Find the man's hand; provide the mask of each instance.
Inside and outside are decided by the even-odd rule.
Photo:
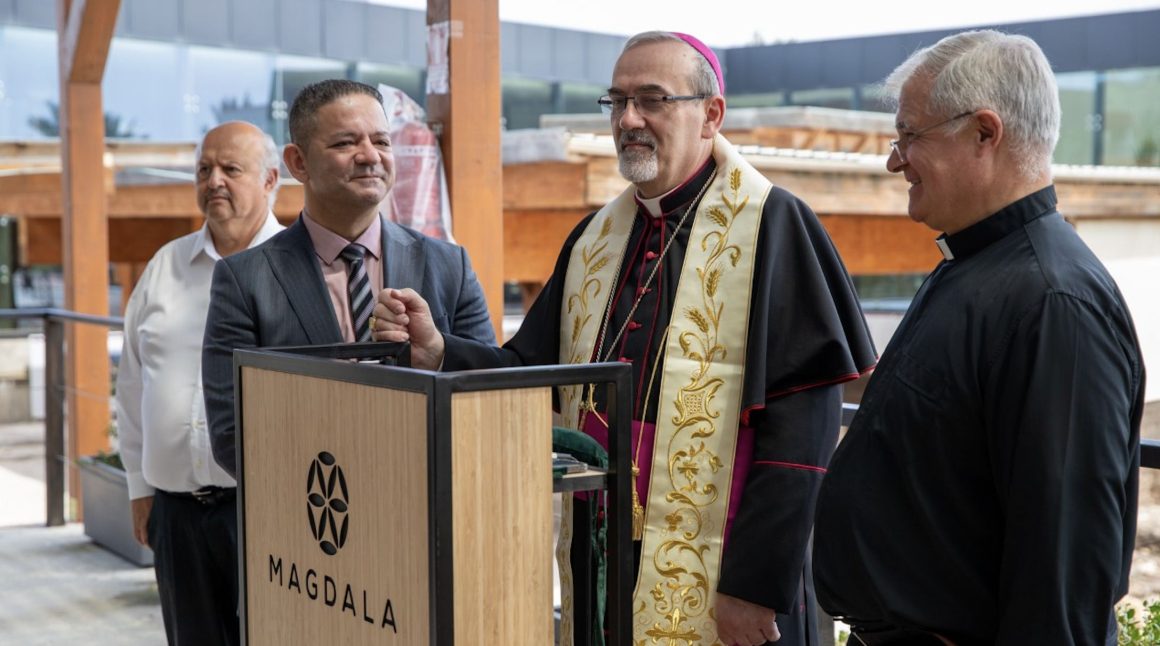
[[[767,642],[777,642],[780,638],[780,633],[775,622],[776,613],[772,610],[729,595],[717,593],[715,608],[717,628],[719,641],[726,646],[759,646]]]
[[[444,339],[434,324],[428,304],[411,288],[401,290],[389,288],[379,292],[373,312],[372,338],[377,341],[403,342],[411,341],[411,365],[418,369],[437,370],[442,363],[444,352]]]
[[[131,499],[131,506],[133,533],[136,540],[143,546],[149,547],[147,526],[150,516],[153,503],[153,496]]]

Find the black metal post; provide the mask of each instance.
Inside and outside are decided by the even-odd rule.
[[[59,526],[65,523],[65,437],[64,355],[65,333],[65,321],[47,315],[44,319],[45,331],[45,396],[46,400],[45,423],[45,473],[46,495],[46,526]]]
[[[631,492],[635,484],[631,469],[631,398],[623,395],[631,391],[631,373],[625,370],[607,385],[607,406],[609,413],[608,453],[610,457],[607,514],[608,527],[607,540],[612,544],[607,557],[616,561],[607,565],[607,601],[606,613],[611,644],[624,646],[632,643],[632,592],[635,586],[633,571],[634,552],[631,540]]]

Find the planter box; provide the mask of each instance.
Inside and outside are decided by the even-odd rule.
[[[128,495],[126,472],[88,457],[78,459],[82,493],[82,510],[84,521],[84,533],[96,543],[138,566],[150,566],[154,563],[152,550],[138,543],[133,536],[131,507]]]

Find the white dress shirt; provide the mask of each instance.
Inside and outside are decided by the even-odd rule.
[[[235,482],[213,459],[208,435],[201,379],[201,353],[214,265],[221,258],[205,225],[200,230],[167,243],[151,259],[133,291],[125,312],[123,344],[116,382],[116,412],[120,450],[128,478],[130,499],[151,496],[155,489],[186,493],[209,485],[233,487]],[[283,229],[271,212],[249,247],[256,246]]]

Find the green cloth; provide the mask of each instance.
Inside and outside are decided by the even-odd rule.
[[[592,532],[588,538],[595,563],[595,602],[593,606],[594,617],[590,618],[595,629],[592,636],[593,646],[604,646],[604,622],[606,603],[606,530],[605,523],[599,521],[599,511],[604,505],[604,491],[592,493],[590,508],[590,525]],[[552,443],[554,452],[567,453],[590,466],[607,469],[608,465],[608,455],[606,450],[592,437],[578,430],[560,427],[552,427]]]

